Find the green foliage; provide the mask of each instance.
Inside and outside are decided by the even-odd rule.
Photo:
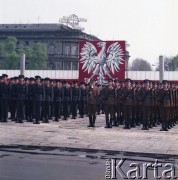
[[[6,43],[0,43],[0,57],[2,57],[3,61],[2,60],[2,65],[1,69],[19,69],[20,65],[20,55],[21,53],[25,53],[26,55],[26,69],[33,70],[40,70],[47,69],[47,49],[45,45],[40,43],[35,44],[33,47],[23,46],[19,48],[21,49],[17,49],[16,42],[17,44],[17,39],[14,37],[8,37],[5,42]]]
[[[4,42],[6,43],[1,43],[0,46],[0,55],[3,59],[2,64],[2,69],[18,69],[20,56],[17,52],[16,49],[16,42],[17,42],[16,38],[12,37],[8,37],[6,41]]]

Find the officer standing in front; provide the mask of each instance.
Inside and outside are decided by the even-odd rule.
[[[98,91],[98,87],[96,85],[96,81],[93,79],[91,79],[90,82],[90,84],[87,90],[87,105],[88,109],[89,123],[88,127],[95,127],[96,116],[97,108]]]

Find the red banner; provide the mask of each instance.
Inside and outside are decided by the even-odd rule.
[[[89,81],[91,78],[97,80],[99,84],[105,84],[109,78],[123,80],[125,79],[125,60],[126,54],[125,45],[125,41],[82,41],[80,42],[79,55],[79,79],[80,83],[82,80],[84,83],[87,79]]]

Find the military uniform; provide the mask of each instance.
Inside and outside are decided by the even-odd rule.
[[[77,86],[77,82],[74,82],[74,86],[72,88],[71,86],[72,98],[71,105],[72,119],[76,119],[77,115],[77,109],[79,97],[79,88]]]
[[[84,87],[80,87],[79,90],[79,113],[80,117],[84,117],[85,113],[87,99],[87,95],[86,88],[84,85],[84,83],[80,83],[82,84],[80,85]]]
[[[147,86],[141,88],[138,98],[141,103],[142,107],[142,120],[143,126],[142,130],[148,130],[149,128],[150,119],[151,113],[151,107],[153,102],[151,101],[153,100],[152,97],[152,92],[150,88],[149,88],[149,80],[144,80],[144,84],[148,84],[148,85],[145,85]]]
[[[23,120],[25,116],[24,111],[25,111],[24,107],[25,109],[25,104],[26,96],[28,93],[27,85],[23,82],[19,83],[17,85],[17,104],[16,102],[17,108],[17,121],[15,122],[19,123],[23,123]],[[19,76],[19,78],[23,78],[23,76]]]
[[[35,119],[34,125],[35,124],[39,124],[40,122],[39,123],[41,116],[41,105],[44,100],[44,86],[39,82],[37,82],[33,85],[33,93],[34,97],[33,95],[34,100],[33,98],[34,104],[34,114],[33,112]],[[36,78],[36,81],[40,80],[38,81],[40,81],[41,77],[39,76],[34,77]]]
[[[167,87],[165,87],[161,89],[160,88],[158,96],[160,103],[160,111],[162,123],[162,128],[159,130],[164,131],[168,131],[169,121],[170,114],[168,113],[170,113],[171,101],[171,96],[170,92],[167,88]],[[167,82],[165,79],[163,82],[163,84],[166,86]]]
[[[94,127],[95,125],[96,117],[97,107],[98,91],[98,87],[96,86],[91,84],[88,88],[87,91],[87,105],[88,109],[89,123],[88,127]]]
[[[11,109],[10,107],[11,119],[12,121],[16,121],[16,107],[17,93],[17,82],[16,81],[18,78],[17,77],[13,80],[15,80],[15,82],[11,84],[11,98],[10,103]]]
[[[132,113],[133,97],[132,88],[130,86],[127,86],[123,87],[121,94],[121,99],[123,102],[123,106],[124,122],[124,129],[130,129],[132,120]],[[131,82],[132,81],[128,78],[124,81],[127,83]]]
[[[29,109],[28,114],[29,112],[28,116],[30,116],[27,118],[30,118],[26,121],[33,122],[34,116],[33,116],[34,102],[33,103],[34,97],[34,93],[33,89],[34,83],[33,84],[34,78],[30,78],[30,84],[28,86],[28,100],[29,106],[28,104]]]
[[[52,87],[48,84],[47,84],[43,86],[44,88],[44,104],[43,108],[45,109],[43,109],[44,121],[42,122],[46,123],[49,123],[50,115],[51,106],[51,102],[53,98],[53,91]],[[45,80],[49,81],[49,80],[47,77]]]
[[[2,90],[2,77],[0,75],[0,123],[1,121],[1,116],[2,118],[1,111],[1,102]]]
[[[115,97],[115,88],[111,85],[112,86],[108,85],[105,87],[104,87],[102,92],[103,96],[104,107],[105,115],[106,124],[105,128],[110,128],[112,127],[112,123],[114,119],[115,113],[115,102],[116,104]],[[111,82],[111,80],[107,81],[110,82]],[[110,114],[110,118],[109,116]]]
[[[7,122],[8,117],[9,103],[10,98],[11,94],[10,84],[6,81],[6,82],[1,83],[1,122]]]
[[[69,85],[66,85],[66,86],[62,88],[62,95],[63,109],[63,117],[64,115],[63,120],[67,120],[68,116],[69,118],[70,103],[72,99],[72,92],[70,87],[65,87]]]
[[[61,105],[62,101],[62,87],[60,85],[56,85],[53,90],[54,94],[53,103],[54,101],[54,114],[55,118],[54,121],[59,121],[61,114],[61,110],[60,112],[61,108],[62,104]]]

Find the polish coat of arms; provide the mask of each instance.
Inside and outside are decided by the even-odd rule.
[[[88,80],[88,83],[92,78],[97,77],[97,83],[101,85],[103,85],[107,83],[106,77],[108,76],[109,78],[113,79],[112,76],[114,73],[119,71],[120,69],[120,64],[123,64],[124,58],[124,53],[119,43],[117,42],[112,43],[107,49],[106,44],[106,42],[102,42],[102,41],[97,43],[98,48],[100,48],[100,50],[96,50],[98,49],[90,42],[86,42],[81,49],[80,56],[80,63],[82,63],[82,69],[83,71],[89,73],[87,74],[91,74],[91,76]]]

